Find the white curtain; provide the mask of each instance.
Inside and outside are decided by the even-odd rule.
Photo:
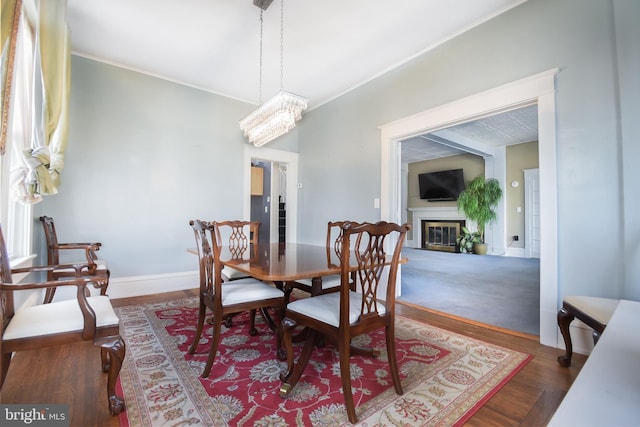
[[[11,118],[8,140],[13,146],[11,151],[15,157],[11,169],[11,185],[13,198],[23,203],[38,203],[43,196],[57,193],[64,162],[64,152],[66,147],[70,65],[69,35],[66,23],[67,0],[23,0],[16,50],[14,74],[14,87],[12,93]]]

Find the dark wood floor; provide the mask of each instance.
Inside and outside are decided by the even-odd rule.
[[[573,367],[561,368],[556,360],[561,350],[539,345],[538,337],[519,334],[484,325],[471,323],[443,314],[398,303],[398,314],[461,334],[533,355],[533,359],[468,421],[467,426],[542,426],[546,424],[578,374],[586,358],[580,355],[574,355]],[[0,403],[23,403],[70,404],[71,426],[119,426],[118,417],[112,417],[108,412],[106,396],[106,376],[101,373],[99,350],[90,342],[40,350],[17,353],[11,364],[9,374],[1,392]],[[113,300],[114,305],[119,306],[184,297],[196,294],[196,290],[125,299]]]

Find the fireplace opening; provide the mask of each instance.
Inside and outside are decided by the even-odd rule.
[[[465,220],[422,220],[422,248],[425,249],[452,252],[460,252],[455,241],[460,234],[461,227],[465,226]]]

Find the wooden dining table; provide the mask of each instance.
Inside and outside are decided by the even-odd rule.
[[[341,273],[339,257],[333,247],[291,242],[285,243],[263,243],[248,246],[243,252],[239,253],[236,248],[233,252],[226,246],[221,246],[220,260],[222,264],[260,280],[272,282],[281,288],[286,282],[304,279],[312,279],[312,296],[322,294],[322,277]],[[358,267],[354,256],[351,256],[351,271],[356,271]],[[194,248],[189,248],[188,252],[196,254],[199,252]],[[407,258],[401,258],[400,263],[407,263]]]
[[[255,278],[264,281],[274,282],[278,287],[282,287],[284,283],[304,279],[312,279],[312,290],[311,295],[319,295],[322,290],[322,277],[327,275],[340,274],[340,260],[337,253],[331,248],[321,245],[315,245],[290,242],[286,243],[262,243],[249,247],[243,254],[232,253],[228,247],[221,247],[220,260],[223,265],[230,267]]]
[[[322,294],[322,277],[341,273],[339,256],[332,247],[290,242],[285,243],[261,243],[249,246],[243,251],[239,252],[235,247],[232,251],[228,246],[221,246],[220,251],[220,261],[223,266],[230,267],[257,279],[274,283],[278,288],[284,290],[287,282],[303,279],[312,279],[311,297]],[[351,349],[352,354],[358,354],[372,356],[377,353],[371,348],[362,348],[352,344]],[[357,271],[358,267],[354,256],[351,256],[351,271]],[[198,254],[197,249],[191,247],[187,252]],[[408,258],[401,258],[400,263],[406,263]],[[279,352],[279,358],[284,357]],[[299,338],[303,337],[302,333]]]

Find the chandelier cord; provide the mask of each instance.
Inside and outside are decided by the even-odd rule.
[[[260,19],[260,35],[259,58],[259,98],[258,105],[262,104],[262,81],[263,59],[263,11],[261,7],[259,21]]]
[[[283,68],[284,46],[284,0],[281,0],[281,13],[280,20],[281,18],[280,41],[280,90],[283,90],[284,85],[283,84]]]

